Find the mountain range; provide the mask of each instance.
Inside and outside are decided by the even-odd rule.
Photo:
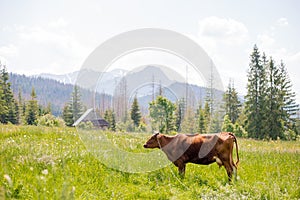
[[[39,104],[44,105],[51,103],[53,114],[60,115],[63,107],[66,102],[70,101],[72,91],[78,75],[84,74],[84,78],[88,80],[94,77],[97,81],[92,88],[81,88],[82,100],[87,107],[93,106],[95,102],[93,99],[95,94],[105,93],[108,96],[115,96],[125,91],[129,102],[132,102],[134,96],[136,95],[142,110],[146,111],[150,102],[156,94],[157,95],[161,89],[164,96],[165,96],[175,103],[176,100],[188,97],[190,105],[195,105],[201,102],[203,103],[209,89],[197,85],[187,84],[185,82],[185,78],[179,74],[165,67],[156,65],[149,65],[143,66],[130,71],[120,69],[115,69],[111,71],[101,73],[96,71],[84,71],[84,73],[77,71],[71,73],[59,75],[49,74],[41,74],[33,76],[17,75],[19,74],[10,73],[10,77],[11,87],[16,97],[20,90],[24,98],[28,100],[33,86],[35,90]],[[224,92],[218,90],[214,90],[215,97],[220,100]]]

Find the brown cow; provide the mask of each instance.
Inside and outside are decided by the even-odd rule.
[[[144,145],[144,148],[159,148],[167,155],[168,159],[174,163],[178,168],[180,175],[184,176],[186,163],[191,163],[207,165],[216,162],[220,166],[218,167],[224,166],[227,172],[228,177],[231,182],[232,174],[233,173],[236,179],[237,165],[239,161],[237,140],[233,133],[226,132],[222,132],[218,134],[200,134],[192,135],[180,134],[173,136],[168,136],[163,134],[157,133],[152,136]],[[236,165],[233,161],[232,155],[234,143],[235,142],[236,146],[237,160]]]

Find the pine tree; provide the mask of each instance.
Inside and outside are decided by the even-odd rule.
[[[228,116],[232,123],[235,123],[239,116],[241,111],[240,109],[241,107],[241,103],[238,98],[238,95],[232,83],[229,83],[228,87],[224,94],[223,98],[225,110],[225,114],[228,115]]]
[[[188,133],[192,134],[197,132],[197,123],[195,114],[193,110],[189,105],[186,109],[186,110],[183,121],[182,120],[181,128],[182,132],[187,133]]]
[[[72,105],[69,103],[65,104],[65,105],[63,109],[62,117],[65,122],[66,125],[68,126],[72,126],[74,124],[74,120],[72,110]]]
[[[293,130],[293,131],[297,132],[295,123],[296,123],[297,114],[299,113],[299,104],[296,104],[296,95],[292,90],[292,84],[284,64],[282,60],[279,67],[280,74],[278,82],[279,82],[279,99],[281,99],[280,116],[281,120],[283,121],[283,125],[286,130],[289,129]]]
[[[63,111],[63,118],[67,126],[72,126],[76,120],[80,118],[83,113],[84,108],[82,103],[81,100],[81,95],[79,89],[79,87],[75,85],[74,88],[73,93],[72,91],[71,101],[64,106]]]
[[[80,117],[83,113],[83,105],[81,101],[81,95],[79,89],[79,87],[75,85],[74,88],[74,90],[72,94],[72,104],[71,102],[72,108],[72,112],[74,121],[75,121],[80,118]]]
[[[131,107],[131,118],[133,121],[135,126],[138,127],[140,123],[141,118],[141,114],[137,98],[137,95],[136,97],[135,95],[134,100]]]
[[[17,117],[18,110],[17,112],[18,107],[16,105],[12,90],[11,89],[11,84],[12,83],[8,82],[9,78],[9,75],[7,71],[6,72],[6,67],[4,66],[0,63],[0,112],[0,122],[3,123],[7,123],[9,122],[14,124],[18,123],[18,115]]]
[[[26,111],[26,119],[25,119],[27,124],[30,125],[36,125],[36,121],[38,116],[38,104],[36,98],[36,94],[34,88],[32,88],[31,96],[31,100],[28,101]]]
[[[176,128],[176,131],[179,132],[181,131],[181,126],[184,116],[184,106],[185,104],[184,99],[182,99],[177,102],[176,115],[176,120],[175,124]]]
[[[296,134],[296,127],[294,118],[296,117],[297,110],[299,110],[299,106],[295,102],[295,94],[291,89],[292,86],[285,68],[284,64],[282,63],[278,66],[275,65],[275,61],[271,58],[268,62],[264,53],[260,61],[260,55],[256,46],[251,56],[250,66],[250,70],[248,74],[248,85],[247,87],[248,91],[245,99],[245,103],[246,129],[250,137],[259,138],[268,138],[275,139],[288,137],[286,139],[293,138],[289,136]]]
[[[106,110],[104,114],[104,118],[109,124],[108,129],[114,131],[116,131],[116,120],[115,113],[111,110]]]
[[[211,121],[212,123],[211,115],[210,106],[208,101],[206,101],[204,107],[204,116],[206,123],[206,133],[209,133],[211,129],[212,124]]]
[[[264,128],[266,121],[267,112],[266,109],[266,75],[265,66],[267,62],[265,55],[262,62],[260,54],[256,45],[255,45],[252,53],[250,63],[249,65],[250,69],[248,73],[248,77],[247,94],[245,97],[245,114],[247,118],[245,122],[246,129],[250,137],[257,138],[265,138],[266,131]]]
[[[201,104],[199,107],[198,116],[198,131],[200,134],[207,133],[206,130],[207,132],[207,126],[205,118],[204,110],[201,108]]]
[[[279,73],[279,69],[276,66],[273,59],[272,60],[272,56],[269,61],[268,68],[268,78],[267,99],[267,109],[269,114],[268,114],[266,126],[265,125],[268,134],[267,136],[273,139],[282,138],[283,138],[283,128],[282,121],[280,118],[280,108],[282,105],[282,100],[279,94],[279,80],[281,76]]]

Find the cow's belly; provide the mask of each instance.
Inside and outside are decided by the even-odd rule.
[[[196,158],[194,159],[193,159],[189,161],[188,162],[196,164],[207,165],[211,164],[215,162],[215,160],[211,158],[204,158],[198,159],[200,158]]]

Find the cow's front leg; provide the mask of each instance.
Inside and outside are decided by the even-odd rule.
[[[179,174],[181,178],[184,178],[185,174],[185,170],[186,164],[183,162],[179,160],[178,160],[174,162],[175,166],[179,167],[178,168]]]

